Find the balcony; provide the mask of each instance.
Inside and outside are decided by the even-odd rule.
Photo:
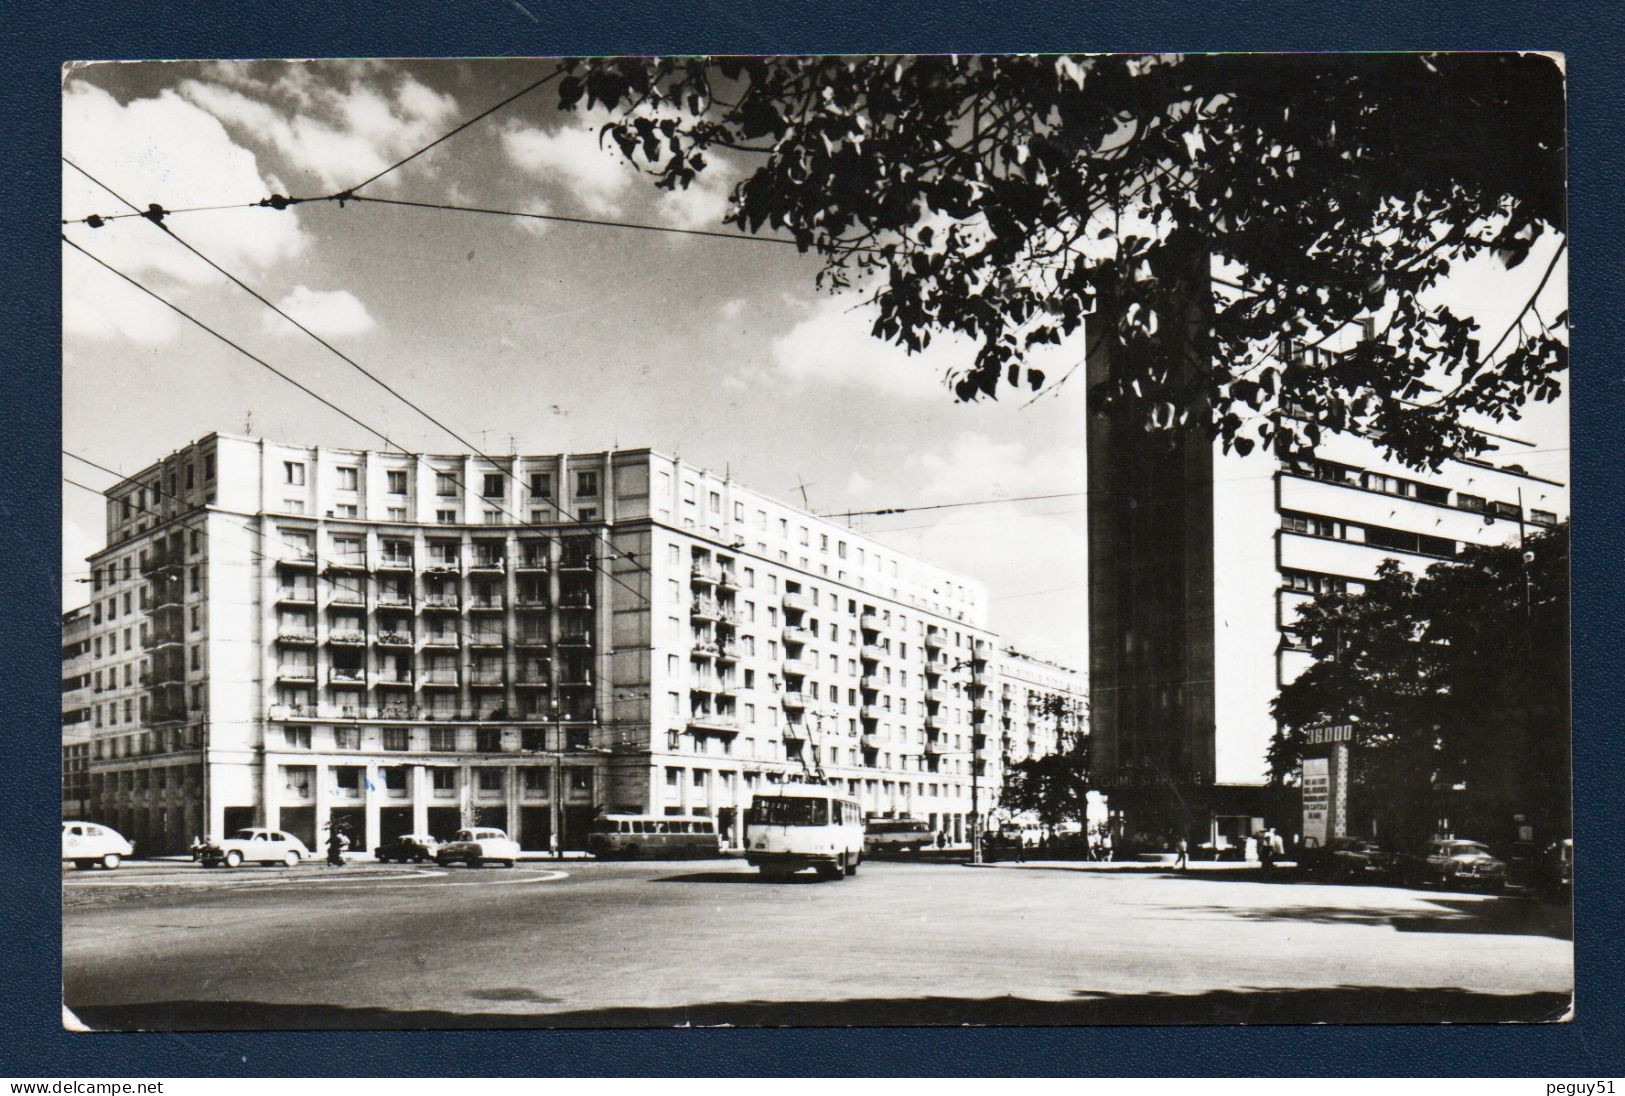
[[[558,608],[562,611],[589,611],[593,609],[593,604],[591,596],[585,593],[563,595],[560,599]]]
[[[783,729],[783,737],[785,741],[798,743],[805,742],[807,738],[807,732],[805,726],[799,723],[787,723]]]
[[[311,569],[315,567],[316,561],[313,553],[296,551],[292,551],[279,557],[276,562],[277,566],[292,569]]]
[[[332,667],[329,672],[329,683],[336,685],[363,685],[366,680],[366,674],[364,670],[359,668],[348,668]]]
[[[409,690],[413,688],[413,682],[410,674],[402,675],[397,674],[390,676],[375,676],[373,684],[378,688],[404,689]]]
[[[423,643],[424,647],[448,647],[455,648],[460,640],[456,634],[431,634],[424,638]]]
[[[294,646],[309,646],[314,645],[316,637],[314,631],[301,629],[286,629],[278,632],[276,642],[283,645]]]
[[[874,751],[879,749],[882,744],[878,735],[870,733],[866,733],[860,736],[860,744],[863,749],[870,751]]]
[[[314,604],[315,597],[313,588],[303,587],[284,587],[277,591],[276,598],[277,604],[292,604],[309,605]]]
[[[546,676],[540,677],[521,677],[515,683],[516,687],[522,689],[547,689],[551,687],[551,682]]]
[[[786,691],[781,698],[783,706],[789,710],[803,710],[806,706],[804,694],[799,691]]]
[[[947,691],[933,688],[925,690],[924,698],[927,703],[938,704],[945,702],[948,697]]]
[[[866,630],[877,631],[881,628],[881,618],[877,611],[870,609],[866,609],[860,615],[860,627]]]
[[[720,577],[720,572],[714,568],[697,565],[691,568],[690,576],[691,584],[695,586],[706,586],[713,587],[718,584]]]
[[[536,555],[526,554],[516,562],[515,569],[523,573],[546,572],[549,568],[549,561],[545,555]]]
[[[929,740],[924,745],[925,756],[939,758],[945,755],[948,751],[945,743],[939,741]]]
[[[569,572],[589,572],[594,570],[594,563],[590,555],[570,554],[561,558],[559,564],[559,570]]]
[[[945,644],[945,635],[939,632],[928,632],[924,638],[924,646],[929,650],[941,650]]]
[[[336,631],[329,633],[328,640],[329,645],[344,646],[359,646],[364,645],[366,638],[362,631]]]
[[[363,606],[365,602],[365,596],[361,591],[346,589],[334,589],[328,596],[329,603],[333,605],[346,606]]]
[[[878,661],[884,657],[885,653],[881,647],[873,644],[864,644],[860,649],[860,658],[867,661]]]
[[[717,582],[720,589],[730,591],[735,591],[739,588],[737,578],[731,571],[725,570],[721,570],[718,575]]]
[[[384,590],[379,593],[376,599],[376,604],[381,607],[407,608],[411,606],[412,602],[410,595],[395,590]]]
[[[591,672],[584,669],[571,669],[567,668],[561,674],[559,684],[561,688],[590,688],[594,685]]]
[[[790,612],[807,612],[811,607],[810,601],[803,595],[797,592],[787,592],[782,596],[781,603],[783,608]]]
[[[504,571],[506,562],[503,557],[477,557],[469,563],[468,570],[472,573],[498,573]]]
[[[506,641],[505,636],[501,631],[495,632],[481,632],[473,634],[468,637],[468,644],[472,647],[499,647],[504,646]]]
[[[945,725],[944,719],[940,716],[927,714],[924,718],[923,725],[928,732],[935,733],[941,731]]]
[[[716,655],[719,662],[734,662],[738,660],[739,656],[739,650],[733,643],[722,643],[717,646]]]
[[[718,652],[718,645],[712,641],[696,641],[693,645],[691,651],[691,658],[699,660],[714,659]]]
[[[781,665],[782,672],[785,676],[804,677],[813,671],[811,663],[802,660],[786,658]]]
[[[506,687],[506,679],[503,671],[474,671],[470,676],[470,683],[475,686],[488,687],[493,686]]]
[[[426,596],[422,603],[423,611],[457,612],[460,608],[460,599],[456,593],[437,593]]]
[[[701,710],[692,712],[688,720],[688,726],[694,730],[715,733],[733,734],[739,732],[738,720],[731,714]]]
[[[459,678],[456,671],[432,670],[421,676],[419,684],[425,688],[457,688],[459,684]]]
[[[545,648],[551,645],[551,641],[549,635],[545,633],[528,632],[520,634],[516,639],[515,646],[522,648]]]
[[[544,594],[526,594],[522,593],[517,596],[516,607],[523,611],[547,611],[551,606],[549,598]]]
[[[468,606],[469,612],[501,612],[505,610],[505,599],[500,595],[489,595],[470,599]]]
[[[715,602],[696,600],[691,603],[690,613],[693,620],[700,621],[716,621],[721,619],[722,612],[720,606]]]
[[[883,714],[883,709],[874,705],[863,705],[860,709],[860,718],[868,722],[874,722],[879,720]]]
[[[432,560],[425,565],[424,570],[425,575],[455,575],[460,573],[460,565],[456,559],[437,558]]]
[[[406,633],[395,631],[380,632],[376,639],[377,645],[384,647],[412,647],[413,639],[410,633]]]
[[[288,666],[277,668],[277,681],[287,683],[315,684],[315,671],[313,666]]]
[[[332,557],[327,561],[323,572],[336,573],[364,573],[368,570],[365,556],[345,555]]]
[[[860,679],[859,686],[862,690],[871,692],[879,690],[884,682],[879,674],[865,674]]]
[[[562,635],[559,640],[559,647],[584,648],[590,648],[593,644],[593,637],[591,632],[583,632]]]
[[[708,677],[702,677],[690,682],[689,692],[708,695],[715,694],[718,690],[718,684],[716,680]]]
[[[815,637],[809,629],[798,626],[791,625],[783,628],[781,634],[783,642],[787,645],[803,645]]]
[[[414,563],[412,555],[386,554],[380,556],[378,564],[378,570],[403,571],[412,570]]]

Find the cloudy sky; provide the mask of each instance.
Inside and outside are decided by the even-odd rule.
[[[1083,486],[1082,385],[1068,385],[1046,399],[956,404],[941,378],[971,352],[944,340],[914,359],[867,336],[869,318],[854,300],[815,292],[816,262],[785,246],[372,205],[320,203],[279,211],[240,208],[173,217],[172,229],[448,424],[494,453],[654,446],[768,492],[826,512],[1080,491]],[[165,63],[91,65],[64,80],[63,153],[138,205],[189,206],[333,192],[357,183],[548,71],[546,61]],[[215,429],[308,444],[378,447],[379,441],[64,247],[64,447],[125,473]],[[367,188],[374,195],[717,230],[736,169],[724,161],[685,194],[664,194],[597,142],[597,118],[560,114],[544,87]],[[991,588],[993,626],[1026,650],[1085,665],[1081,497],[859,519],[862,528],[906,550],[973,574]],[[412,450],[455,451],[457,443],[233,287],[141,218],[70,228],[69,236]],[[99,499],[64,486],[64,607],[83,603],[83,557],[103,543]],[[1526,295],[1546,264],[1539,253],[1516,272],[1474,271],[1455,286],[1490,326]],[[123,211],[116,199],[64,168],[64,217]],[[1566,447],[1566,408],[1555,407],[1511,432]],[[1082,355],[1078,345],[1047,349],[1046,372],[1057,378]],[[65,460],[68,476],[100,489],[113,477]],[[1553,302],[1567,292],[1560,274],[1546,291]]]

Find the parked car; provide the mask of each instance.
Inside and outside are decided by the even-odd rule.
[[[917,855],[934,844],[934,834],[928,822],[915,819],[874,819],[866,822],[864,837],[865,854],[871,856],[911,853]]]
[[[471,868],[477,868],[488,862],[498,862],[509,868],[514,866],[520,853],[518,843],[509,839],[503,830],[489,827],[476,827],[458,831],[454,839],[438,848],[435,853],[436,862],[442,866],[459,861]]]
[[[1487,847],[1479,842],[1461,839],[1437,839],[1427,843],[1420,853],[1404,862],[1403,873],[1409,882],[1428,883],[1443,886],[1478,886],[1499,890],[1505,886],[1507,871],[1506,863],[1492,855]]]
[[[77,869],[86,870],[98,865],[109,870],[116,869],[123,858],[133,855],[133,844],[115,831],[99,824],[80,821],[63,821],[61,835],[61,859],[65,862],[72,862]]]
[[[299,837],[281,831],[255,827],[240,829],[227,838],[208,841],[200,851],[199,858],[204,867],[216,867],[223,865],[235,868],[246,862],[265,864],[280,863],[288,867],[294,867],[312,854]]]
[[[1336,879],[1369,878],[1385,875],[1391,868],[1393,858],[1392,853],[1373,841],[1356,837],[1334,837],[1318,848],[1304,848],[1298,858],[1298,862],[1307,872]]]
[[[421,863],[435,858],[440,844],[436,837],[426,834],[402,834],[376,848],[375,857],[380,862]]]
[[[1549,846],[1540,863],[1538,883],[1542,891],[1555,897],[1565,897],[1571,892],[1573,871],[1573,839],[1564,839]]]

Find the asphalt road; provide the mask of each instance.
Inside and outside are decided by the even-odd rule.
[[[232,1029],[786,1025],[1405,1022],[1535,1020],[1563,1014],[1573,985],[1567,910],[1527,898],[1301,882],[1248,870],[1165,873],[868,862],[852,880],[766,883],[740,862],[522,864],[512,870],[384,867],[209,870],[186,864],[129,864],[115,872],[64,872],[64,1001],[85,1024],[102,1029]]]

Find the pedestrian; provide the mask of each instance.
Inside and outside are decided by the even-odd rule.
[[[939,850],[945,849],[947,845],[947,834],[945,829],[939,831],[937,841],[937,846]]]
[[[1271,859],[1272,864],[1285,858],[1285,845],[1282,836],[1272,828],[1269,832],[1272,852]]]
[[[557,860],[562,858],[562,849],[557,831],[552,831],[549,835],[549,851],[552,857]]]
[[[1109,830],[1102,835],[1101,842],[1101,848],[1104,861],[1111,862],[1113,858],[1113,838]]]
[[[1261,863],[1265,871],[1271,870],[1274,865],[1274,844],[1272,831],[1266,828],[1258,834],[1257,839],[1258,852]]]
[[[1176,869],[1181,871],[1188,870],[1188,843],[1185,837],[1180,837],[1176,844]]]
[[[327,849],[327,865],[331,867],[338,866],[344,866],[343,850],[346,844],[343,837],[337,828],[332,828],[326,845]]]
[[[1024,863],[1027,841],[1025,831],[1021,831],[1016,834],[1013,841],[1014,858],[1016,863]]]

